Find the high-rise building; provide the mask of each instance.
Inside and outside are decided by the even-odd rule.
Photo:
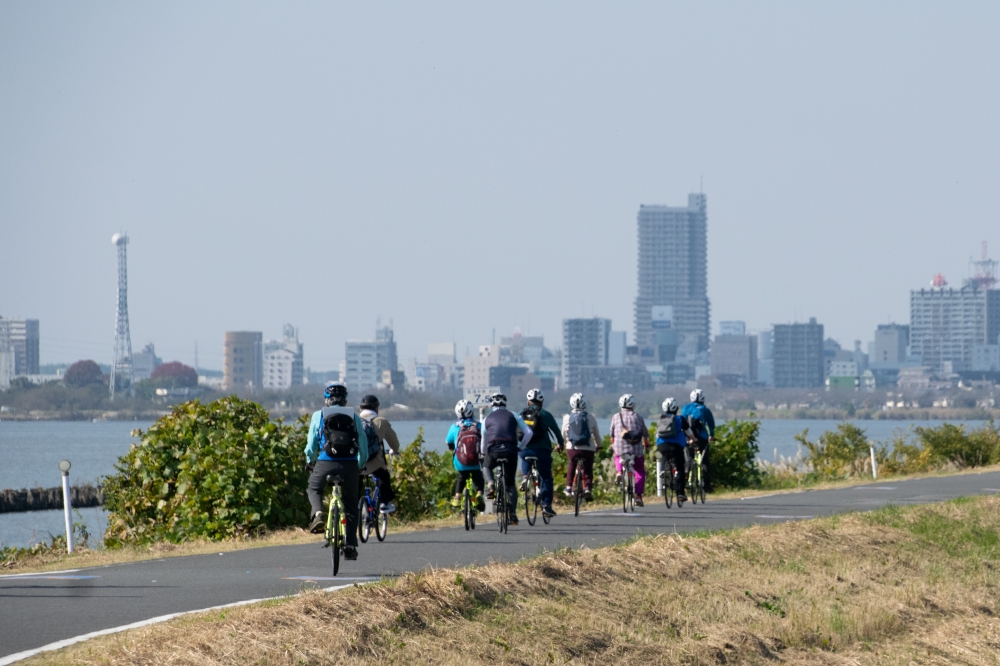
[[[978,345],[996,344],[1000,329],[1000,290],[980,288],[977,283],[971,282],[961,288],[936,288],[911,290],[910,354],[914,357],[919,357],[923,366],[935,371],[943,371],[947,362],[954,371],[971,370],[973,362],[973,348]]]
[[[615,366],[620,366],[625,365],[627,344],[625,331],[611,331],[609,340],[608,351],[608,365]]]
[[[580,369],[584,366],[608,366],[609,344],[611,336],[611,319],[595,318],[567,319],[563,320],[562,374],[560,381],[560,388],[569,388],[581,386]]]
[[[21,375],[39,375],[39,354],[40,348],[39,319],[5,319],[0,316],[0,325],[4,330],[0,335],[6,336],[12,360],[12,372],[14,376]]]
[[[240,331],[226,331],[224,335],[223,378],[222,384],[223,390],[252,389],[260,389],[263,384],[263,341],[262,332]]]
[[[293,326],[287,323],[283,328],[283,339],[264,342],[263,359],[263,372],[262,383],[265,389],[286,389],[303,384],[304,369],[303,362],[303,345],[298,339],[298,330]]]
[[[874,340],[871,349],[870,363],[880,366],[897,366],[907,360],[907,350],[910,338],[910,326],[891,323],[877,326]]]
[[[825,380],[824,339],[824,327],[812,317],[808,323],[782,324],[774,325],[772,353],[774,364],[774,387],[779,388],[804,388],[822,386]]]
[[[672,207],[656,205],[642,205],[638,213],[638,287],[634,311],[636,332],[635,337],[641,361],[647,363],[685,362],[694,365],[699,354],[708,350],[710,330],[710,305],[707,293],[707,207],[705,194],[689,194],[687,207]]]
[[[391,324],[385,327],[377,324],[375,341],[348,341],[345,346],[345,359],[343,379],[349,389],[377,388],[398,383],[402,384],[402,375],[399,371],[396,345]],[[384,382],[386,372],[389,373],[390,382]]]
[[[153,371],[162,364],[162,360],[156,355],[153,343],[147,343],[143,349],[133,355],[133,369],[135,381],[140,381],[149,379]]]
[[[467,356],[465,360],[465,377],[464,388],[476,388],[481,389],[490,387],[490,369],[500,365],[500,345],[493,344],[479,346],[478,356]]]
[[[720,335],[739,336],[746,336],[746,325],[744,321],[719,321]]]
[[[753,336],[730,334],[723,334],[716,337],[712,345],[711,360],[711,371],[713,376],[728,383],[749,383],[758,380],[757,338]]]

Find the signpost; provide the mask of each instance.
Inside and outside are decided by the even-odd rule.
[[[491,396],[502,391],[499,387],[472,388],[466,387],[464,390],[464,398],[472,404],[475,408],[479,410],[480,420],[482,420],[484,412],[490,407],[491,401]]]
[[[69,554],[73,554],[73,541],[71,511],[71,494],[69,480],[69,471],[71,467],[70,461],[66,460],[61,460],[58,465],[62,475],[62,484],[64,503],[64,514],[66,534],[67,549]]]

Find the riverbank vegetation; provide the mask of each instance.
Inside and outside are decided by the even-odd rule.
[[[513,663],[522,664],[703,664],[776,662],[810,664],[995,664],[1000,632],[996,591],[1000,578],[1000,497],[987,497],[907,508],[891,507],[873,512],[694,536],[668,535],[646,536],[618,546],[547,553],[516,563],[426,571],[332,593],[309,591],[295,597],[197,615],[101,638],[33,658],[28,664],[311,664]]]

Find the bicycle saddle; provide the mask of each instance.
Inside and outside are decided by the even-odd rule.
[[[536,461],[539,459],[535,456],[525,456],[524,459],[526,461]]]

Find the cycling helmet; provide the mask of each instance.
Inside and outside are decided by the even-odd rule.
[[[621,396],[619,400],[619,407],[625,409],[634,409],[635,403],[633,396],[630,394],[626,394]]]
[[[474,411],[473,404],[463,398],[456,404],[455,409],[456,416],[461,419],[469,419],[473,417]]]
[[[696,389],[691,392],[690,397],[691,402],[698,403],[704,403],[704,395],[702,389]]]
[[[530,390],[527,394],[527,401],[531,403],[535,403],[540,406],[544,403],[544,397],[540,389],[535,388]]]
[[[328,382],[324,390],[324,398],[328,400],[340,401],[341,400],[346,400],[348,394],[346,385],[343,383],[338,381]]]
[[[361,399],[360,406],[361,409],[369,409],[377,412],[379,408],[380,404],[378,398],[374,395],[369,394],[365,396]]]
[[[575,393],[570,397],[569,402],[571,409],[578,410],[585,410],[587,405],[586,404],[585,396],[581,393]]]
[[[677,403],[675,399],[671,397],[664,400],[662,404],[662,408],[663,412],[668,414],[677,412],[679,408]]]
[[[496,393],[490,397],[491,402],[491,406],[496,407],[506,407],[507,403],[507,399],[505,395],[501,393]]]

